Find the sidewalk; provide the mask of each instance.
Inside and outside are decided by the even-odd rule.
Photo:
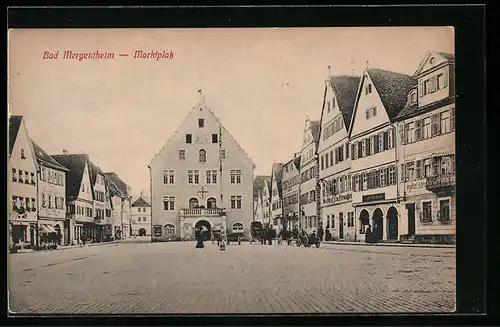
[[[120,241],[103,242],[99,243],[87,243],[86,245],[80,244],[77,245],[59,246],[54,250],[39,250],[35,251],[32,249],[21,249],[14,253],[12,254],[23,253],[46,252],[71,249],[80,248],[85,248],[95,246],[115,246],[124,241],[122,240],[118,240]]]
[[[321,243],[335,245],[342,245],[365,246],[371,246],[394,247],[404,247],[427,248],[450,248],[455,249],[456,247],[455,245],[445,244],[435,244],[405,243],[393,242],[395,243],[390,242],[372,243],[359,242],[337,241],[325,241]]]

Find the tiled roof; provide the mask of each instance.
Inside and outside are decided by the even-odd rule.
[[[22,122],[23,116],[12,116],[10,117],[9,128],[9,154],[11,154],[18,134],[18,132]]]
[[[260,192],[264,189],[266,179],[268,182],[268,184],[271,180],[271,176],[269,176],[257,175],[254,180],[253,191],[254,199],[258,198]]]
[[[395,118],[405,106],[407,101],[408,92],[417,82],[413,77],[408,75],[385,70],[372,68],[368,68],[367,71],[379,95],[389,117],[392,122]]]
[[[124,198],[128,196],[116,185],[112,179],[108,178],[106,178],[106,184],[108,188],[110,197],[116,196],[122,198]],[[112,200],[111,203],[112,205]]]
[[[65,154],[61,155],[50,155],[54,159],[69,170],[66,175],[66,194],[69,202],[77,198],[79,193],[86,163],[89,161],[88,155],[84,154]]]
[[[439,101],[430,104],[425,106],[418,107],[418,104],[408,105],[397,115],[395,119],[396,121],[403,120],[410,117],[418,115],[419,113],[423,113],[454,103],[456,97],[452,96]]]
[[[276,184],[278,188],[278,192],[280,197],[281,197],[282,187],[282,180],[283,164],[281,163],[273,163],[272,170],[274,179],[275,177],[276,179]]]
[[[311,130],[313,137],[313,138],[317,145],[318,144],[320,135],[320,121],[316,120],[311,120],[310,122]]]
[[[128,195],[129,191],[128,192],[129,186],[114,172],[107,172],[106,174],[109,179],[111,179],[121,191],[123,194]]]
[[[142,197],[140,197],[135,201],[133,202],[131,206],[134,207],[148,207],[152,206]]]
[[[455,55],[453,54],[448,53],[444,52],[437,52],[438,54],[442,56],[446,59],[450,61],[455,61]]]
[[[360,81],[360,76],[349,76],[341,75],[339,76],[332,76],[330,79],[330,84],[334,92],[341,112],[343,117],[345,126],[349,126],[352,118],[354,106],[359,85]]]
[[[36,156],[38,160],[44,163],[45,165],[55,169],[57,169],[65,171],[69,171],[70,170],[62,165],[52,157],[49,155],[39,146],[33,141],[32,142],[33,148]]]

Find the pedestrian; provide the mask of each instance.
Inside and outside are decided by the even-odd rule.
[[[202,248],[204,247],[203,242],[203,238],[204,236],[201,230],[202,229],[198,227],[196,228],[195,229],[195,237],[197,241],[196,248]]]
[[[373,239],[374,239],[371,227],[369,224],[365,232],[365,242],[368,243],[373,243]]]

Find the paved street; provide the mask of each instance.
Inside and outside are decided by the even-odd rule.
[[[229,245],[226,251],[219,251],[218,246],[207,243],[205,249],[195,249],[195,242],[180,243],[128,243],[48,252],[16,254],[10,255],[10,307],[13,312],[26,313],[220,313],[307,313],[452,312],[455,305],[455,249],[437,248],[400,248],[341,245],[322,245],[320,249],[281,245],[266,246],[255,244]]]

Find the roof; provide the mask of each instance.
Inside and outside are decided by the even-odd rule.
[[[446,61],[453,62],[455,62],[455,55],[453,54],[448,53],[444,52],[440,52],[429,50],[421,61],[413,75],[415,77],[419,76],[421,73],[424,66],[427,62],[431,56],[436,55],[443,57]]]
[[[253,187],[253,193],[254,199],[258,198],[260,192],[264,189],[265,185],[265,181],[267,180],[268,184],[271,180],[271,176],[267,176],[259,175],[255,177]]]
[[[330,85],[333,90],[335,94],[338,105],[343,117],[345,126],[349,126],[352,118],[354,105],[355,104],[357,92],[361,78],[358,76],[352,76],[340,75],[338,76],[332,76],[330,79]]]
[[[438,108],[451,104],[455,102],[455,96],[451,96],[436,102],[420,107],[416,104],[411,105],[407,104],[400,113],[396,116],[395,120],[399,121],[408,118],[419,115]]]
[[[148,207],[152,206],[142,197],[139,197],[138,199],[133,202],[131,206],[134,207]]]
[[[318,120],[311,120],[310,122],[311,130],[313,137],[314,141],[318,144],[320,135],[320,121]]]
[[[106,173],[105,173],[107,177],[113,181],[115,185],[119,188],[124,195],[129,195],[129,189],[130,187],[114,172],[108,172]]]
[[[394,119],[406,105],[408,92],[417,82],[413,77],[408,75],[385,70],[373,68],[369,68],[367,71],[379,95],[391,122],[395,120]]]
[[[10,117],[9,126],[9,154],[11,154],[18,134],[18,132],[22,122],[23,116],[12,116]]]
[[[33,148],[37,159],[45,165],[52,168],[65,171],[69,171],[70,170],[62,165],[52,157],[49,155],[39,146],[33,141],[32,142]]]
[[[51,155],[51,157],[69,170],[66,175],[66,194],[69,201],[75,200],[78,196],[84,172],[84,169],[89,159],[87,154],[64,154],[62,155]]]
[[[281,184],[282,179],[283,165],[282,163],[273,163],[272,170],[272,177],[276,178],[276,184],[278,188],[278,193],[281,198],[282,188],[282,182]]]
[[[438,54],[442,56],[446,59],[450,61],[455,61],[455,55],[453,54],[448,53],[444,52],[437,52]]]
[[[116,196],[117,197],[124,198],[128,196],[114,183],[114,181],[108,178],[106,178],[106,184],[108,188],[110,197]],[[112,202],[111,200],[111,204],[112,206]]]

